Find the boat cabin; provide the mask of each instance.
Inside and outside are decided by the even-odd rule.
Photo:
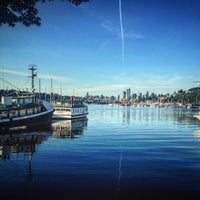
[[[41,104],[38,100],[38,102],[35,102],[34,96],[29,94],[22,94],[24,95],[12,96],[3,96],[1,97],[0,112],[0,119],[12,118],[19,117],[23,116],[30,115],[41,112],[42,109]]]

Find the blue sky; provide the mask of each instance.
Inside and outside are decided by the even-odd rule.
[[[40,78],[42,91],[50,92],[50,81],[52,78],[53,86],[53,92],[58,93],[62,92],[63,95],[72,95],[85,96],[87,92],[92,95],[122,95],[123,90],[130,88],[133,93],[141,92],[146,94],[146,91],[165,94],[172,93],[181,89],[185,90],[200,85],[192,81],[200,81],[200,0],[121,0],[121,10],[119,0],[91,0],[87,3],[82,3],[79,7],[67,2],[58,1],[36,4],[43,24],[39,27],[36,26],[26,27],[19,24],[12,28],[6,25],[0,26],[0,76],[20,88],[30,88],[30,81],[28,68],[30,64],[36,64],[38,76],[36,81],[37,91]],[[0,80],[1,88],[10,88],[6,83]]]

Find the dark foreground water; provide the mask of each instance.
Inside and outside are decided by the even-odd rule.
[[[22,131],[10,134],[4,132],[0,136],[0,199],[6,199],[108,199],[200,199],[200,136],[200,121],[196,120],[193,115],[196,111],[176,109],[156,108],[135,108],[89,105],[89,111],[88,120],[56,122],[52,122],[52,130],[47,129],[36,131]]]

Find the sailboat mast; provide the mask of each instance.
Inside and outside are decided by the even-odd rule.
[[[39,100],[41,97],[41,82],[39,78]]]
[[[52,77],[51,79],[51,86],[50,84],[51,89],[50,87],[51,92],[49,93],[51,93],[50,96],[50,102],[54,101],[53,100],[53,88]]]

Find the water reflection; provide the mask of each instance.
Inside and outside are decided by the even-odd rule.
[[[200,138],[200,130],[195,130],[194,132],[194,136]]]
[[[5,161],[14,160],[18,162],[19,161],[24,161],[27,165],[27,169],[25,173],[26,180],[30,180],[29,181],[33,180],[32,165],[32,159],[33,155],[36,151],[38,146],[39,145],[50,136],[49,132],[24,132],[18,130],[16,131],[9,132],[1,134],[0,135],[0,161]]]
[[[55,136],[59,138],[68,138],[72,139],[77,138],[81,135],[83,135],[83,133],[87,126],[87,118],[80,118],[82,119],[68,120],[53,120],[52,122],[52,126],[53,136]]]
[[[158,121],[167,121],[171,122],[171,121],[175,122],[186,123],[194,123],[195,121],[194,117],[195,111],[187,109],[178,109],[154,108],[133,108],[130,107],[126,108],[118,108],[117,112],[119,119],[121,114],[123,122],[129,124],[134,121],[143,122],[143,121],[147,122]],[[122,111],[122,115],[121,113]]]
[[[37,145],[41,144],[47,137],[47,135],[45,132],[44,134],[37,132],[22,132],[24,133],[16,132],[11,132],[13,133],[8,132],[7,134],[3,133],[5,134],[0,135],[0,159],[3,160],[8,160],[14,158],[13,155],[17,155],[18,159],[21,155],[23,159],[26,159],[31,160],[32,157],[37,148]]]

